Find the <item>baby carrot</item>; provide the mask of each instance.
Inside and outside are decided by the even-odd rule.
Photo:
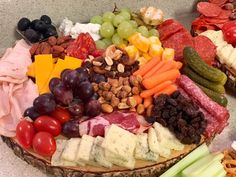
[[[135,95],[131,96],[136,100],[137,105],[140,104],[142,104],[143,100],[143,98],[139,95]]]
[[[175,63],[177,63],[175,61],[171,60],[167,61],[166,61],[164,65],[158,70],[157,71],[156,73],[160,73],[165,72],[172,69],[175,69],[176,65]]]
[[[147,78],[151,76],[157,72],[157,70],[158,70],[167,62],[165,61],[159,61],[161,62],[157,63],[157,65],[152,68],[150,68],[152,69],[148,71],[143,77],[143,79]]]
[[[153,100],[153,98],[151,96],[144,99],[144,107],[147,108],[152,104]]]
[[[159,96],[161,94],[168,94],[169,95],[173,93],[173,92],[177,90],[177,86],[172,84],[170,85],[164,89],[158,92],[154,95],[154,97]]]
[[[151,89],[142,91],[140,95],[141,97],[146,98],[147,98],[164,89],[168,86],[172,84],[174,82],[172,82],[168,80],[169,81],[164,81],[163,83],[159,84]]]
[[[155,57],[152,59],[146,64],[138,70],[133,73],[133,75],[137,75],[135,76],[139,75],[143,76],[145,74],[157,64],[160,60],[160,58],[159,57]]]
[[[180,74],[179,70],[175,69],[173,69],[162,73],[158,73],[150,77],[143,80],[142,82],[143,86],[147,89],[150,89],[165,81],[172,80],[173,80],[180,76]]]
[[[181,69],[183,65],[181,62],[175,62],[175,68],[177,69]]]

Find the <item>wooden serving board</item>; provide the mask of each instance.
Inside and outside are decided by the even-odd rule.
[[[115,166],[111,168],[96,167],[87,165],[84,167],[79,166],[77,167],[61,167],[51,166],[50,162],[50,158],[45,158],[35,153],[31,150],[26,150],[21,147],[17,142],[15,138],[11,138],[3,136],[1,136],[3,141],[11,148],[16,155],[29,164],[41,170],[46,173],[49,173],[57,177],[126,177],[130,176],[135,177],[156,177],[161,174],[171,166],[181,159],[200,145],[205,142],[203,139],[199,145],[186,145],[183,151],[172,151],[172,156],[168,159],[160,158],[158,162],[154,162],[146,161],[136,160],[136,165],[134,170],[130,170],[122,167]]]

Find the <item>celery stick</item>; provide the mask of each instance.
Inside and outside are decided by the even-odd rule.
[[[203,144],[194,150],[181,160],[173,166],[160,176],[161,177],[173,177],[179,173],[188,166],[190,165],[197,160],[209,154],[209,150],[206,144],[205,143]]]
[[[214,162],[207,167],[209,168],[206,168],[206,169],[201,172],[203,173],[201,173],[197,176],[195,177],[212,177],[219,173],[221,170],[224,170],[223,165],[220,163],[222,162],[216,161]]]
[[[226,172],[224,169],[222,170],[215,175],[214,177],[225,177],[227,173]]]
[[[182,171],[182,176],[185,177],[192,177],[199,176],[200,173],[207,168],[208,168],[209,165],[215,161],[221,161],[223,159],[224,155],[221,153],[217,154],[210,154],[200,159]]]

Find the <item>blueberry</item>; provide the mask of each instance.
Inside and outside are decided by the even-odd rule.
[[[39,41],[40,36],[35,30],[31,29],[27,29],[25,32],[25,34],[24,34],[27,39],[31,42],[33,43]]]
[[[55,26],[51,25],[49,25],[48,24],[47,29],[51,29],[52,30],[57,31]]]
[[[49,27],[45,33],[44,32],[44,37],[47,38],[51,36],[57,36],[57,31],[53,30],[55,29],[50,28]]]
[[[36,19],[32,21],[30,25],[31,28],[34,29],[35,29],[35,25],[39,20],[40,19]]]
[[[47,31],[47,26],[44,21],[40,20],[36,21],[34,26],[34,30],[41,32],[43,32]]]
[[[45,22],[47,24],[51,24],[51,18],[50,17],[46,15],[42,15],[40,19],[41,20]]]
[[[17,27],[20,31],[24,31],[29,28],[30,24],[30,20],[27,18],[21,18],[18,23],[17,26]]]

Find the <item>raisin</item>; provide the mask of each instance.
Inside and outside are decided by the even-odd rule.
[[[180,95],[180,92],[178,91],[174,91],[176,92],[172,93],[171,97],[175,99]]]
[[[145,120],[149,123],[154,123],[156,121],[156,117],[152,116],[148,117],[146,117]]]
[[[177,106],[178,104],[174,99],[170,98],[169,99],[168,97],[167,102],[173,106]]]

